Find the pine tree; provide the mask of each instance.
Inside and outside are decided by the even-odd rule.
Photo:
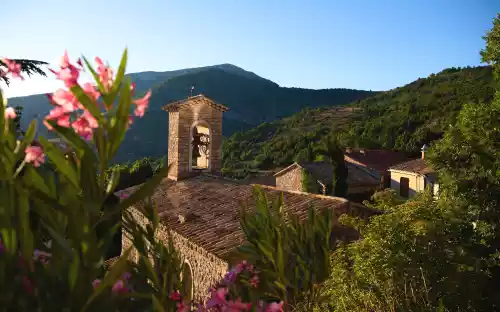
[[[43,61],[34,60],[20,59],[14,59],[12,60],[21,65],[21,71],[29,76],[33,75],[37,75],[46,76],[46,74],[41,67],[41,66],[49,64]],[[9,81],[8,77],[4,76],[0,76],[0,81],[4,81],[8,86],[10,81]],[[6,68],[6,64],[0,59],[0,69]]]

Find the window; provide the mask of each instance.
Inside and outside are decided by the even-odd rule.
[[[403,198],[408,198],[409,194],[409,179],[407,178],[402,177],[401,179],[400,177],[400,196],[405,197]]]
[[[390,173],[384,173],[382,176],[382,184],[384,189],[391,188],[391,182]]]

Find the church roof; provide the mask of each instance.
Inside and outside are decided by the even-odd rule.
[[[248,209],[255,208],[255,201],[253,197],[253,185],[243,184],[218,178],[212,176],[200,175],[192,178],[176,181],[166,179],[158,186],[152,197],[153,201],[157,206],[161,221],[166,227],[178,233],[208,251],[223,259],[227,258],[235,249],[246,241],[240,226],[240,213],[242,205]],[[338,216],[348,210],[347,199],[320,195],[297,192],[283,191],[273,187],[259,185],[270,200],[276,198],[283,192],[285,212],[291,213],[305,219],[310,205],[317,209],[330,208]],[[138,186],[117,192],[131,194]]]
[[[173,112],[188,106],[196,104],[200,104],[200,103],[208,105],[220,111],[225,112],[229,110],[229,107],[217,103],[212,100],[204,95],[200,94],[201,95],[192,96],[182,100],[172,102],[165,105],[162,109],[169,112]]]

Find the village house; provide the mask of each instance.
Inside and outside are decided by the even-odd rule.
[[[437,182],[437,174],[436,172],[425,159],[425,154],[428,149],[427,145],[424,145],[421,150],[421,157],[393,166],[389,169],[391,178],[391,189],[395,190],[397,194],[404,198],[408,198],[415,195],[416,193],[424,191],[428,186],[432,191],[434,196],[437,196],[439,185]]]
[[[408,160],[407,156],[402,153],[382,150],[372,150],[347,148],[344,153],[344,160],[348,171],[348,175],[346,180],[348,187],[347,198],[354,201],[359,202],[369,199],[374,192],[384,188],[390,188],[390,174],[388,170],[391,166]],[[276,181],[276,186],[281,189],[293,191],[303,191],[305,188],[303,177],[304,173],[309,173],[318,185],[320,192],[326,192],[326,186],[332,182],[334,167],[328,162],[323,161],[310,163],[296,162],[274,174]]]
[[[187,99],[168,104],[163,109],[169,113],[168,154],[168,162],[171,166],[168,178],[164,179],[154,192],[152,199],[159,211],[160,227],[157,237],[161,240],[171,239],[184,260],[184,273],[189,284],[188,299],[203,300],[207,294],[207,289],[219,281],[235,262],[242,260],[237,257],[237,248],[246,241],[240,226],[240,212],[242,205],[251,208],[255,206],[253,196],[254,186],[225,179],[219,175],[221,164],[222,116],[229,108],[218,104],[201,94]],[[366,218],[373,212],[352,208],[350,202],[343,198],[304,193],[299,191],[285,190],[269,186],[259,186],[271,200],[283,194],[285,212],[297,215],[301,218],[307,218],[307,212],[310,205],[318,209],[327,208],[331,210],[335,221],[341,214],[348,213]],[[138,222],[142,224],[147,221],[136,206],[129,208]],[[131,239],[124,233],[122,237],[122,252],[131,246]],[[130,260],[137,261],[138,257],[137,250],[130,253]],[[117,192],[130,194],[137,187],[133,187]]]
[[[390,174],[389,169],[390,167],[409,160],[408,156],[404,153],[385,150],[376,150],[361,148],[351,148],[347,147],[344,152],[344,158],[345,162],[362,170],[379,179],[382,188],[390,188]]]
[[[310,174],[314,180],[322,194],[326,195],[328,185],[332,183],[334,172],[334,168],[332,164],[325,161],[308,163],[300,162],[296,162],[280,171],[275,174],[276,186],[281,189],[292,191],[305,191],[305,187],[303,178],[305,173]],[[346,181],[348,185],[348,196],[361,193],[372,193],[380,187],[380,179],[366,171],[350,163],[346,163],[348,174]]]

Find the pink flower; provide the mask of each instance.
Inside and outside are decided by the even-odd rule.
[[[131,93],[134,94],[135,92],[136,87],[136,83],[134,81],[132,84],[131,82],[130,89]]]
[[[112,292],[116,294],[121,293],[127,292],[127,290],[125,286],[125,284],[123,280],[119,280],[113,285],[112,290]]]
[[[144,113],[147,108],[149,104],[149,100],[151,96],[151,90],[150,90],[143,96],[145,97],[135,100],[134,101],[134,105],[135,103],[137,107],[136,108],[134,111],[135,115],[139,117],[143,117],[144,115]]]
[[[96,119],[87,111],[84,111],[84,113],[77,120],[72,123],[72,126],[76,133],[86,140],[92,140],[93,130],[94,129],[98,127],[98,123]]]
[[[6,119],[14,119],[18,116],[17,115],[14,108],[10,107],[7,107],[4,112],[5,118]]]
[[[266,312],[283,312],[283,306],[284,302],[282,301],[278,303],[274,302],[268,305],[266,309]]]
[[[99,279],[95,279],[92,283],[93,288],[95,289],[100,286],[101,282],[101,280]]]
[[[11,74],[13,78],[18,78],[22,80],[24,80],[24,79],[21,75],[21,65],[16,63],[16,62],[6,58],[2,60],[3,62],[7,67],[7,73],[9,73]]]
[[[26,292],[30,295],[34,294],[33,293],[33,286],[31,282],[28,278],[27,276],[23,276],[21,280],[21,283]]]
[[[170,296],[170,299],[174,301],[180,301],[182,299],[181,295],[178,291],[174,291]]]
[[[127,280],[129,280],[131,277],[132,275],[130,274],[132,273],[126,272],[122,274],[122,279]]]
[[[57,79],[61,80],[65,83],[66,87],[70,88],[77,84],[77,81],[79,77],[79,69],[77,68],[69,62],[69,58],[67,52],[66,50],[61,60],[60,65],[61,71],[57,72],[51,69],[48,69],[55,74]]]
[[[97,71],[99,78],[99,79],[103,86],[106,91],[109,91],[113,83],[113,71],[110,67],[105,65],[102,60],[98,57],[97,58],[96,56],[95,61],[97,65]]]
[[[27,163],[33,163],[34,167],[38,167],[45,162],[44,156],[45,158],[45,156],[41,147],[37,146],[28,146],[25,150],[26,155],[24,161]]]
[[[257,288],[259,283],[259,277],[256,275],[255,275],[251,278],[250,283],[254,288]]]
[[[206,308],[209,309],[224,306],[227,304],[226,297],[227,293],[227,289],[225,288],[219,288],[219,289],[211,291],[211,296],[209,300],[207,301]]]
[[[83,85],[83,89],[84,91],[92,100],[97,101],[97,100],[100,96],[100,95],[96,87],[91,83],[88,82]]]
[[[183,302],[181,301],[176,304],[177,309],[176,312],[186,312],[190,311],[190,309],[189,305],[187,305]]]
[[[233,311],[235,312],[240,311],[249,310],[251,306],[251,304],[245,303],[242,302],[241,299],[238,298],[237,300],[233,301],[228,301],[225,311]]]
[[[83,107],[78,101],[71,91],[66,90],[62,89],[58,89],[52,95],[48,95],[49,98],[52,104],[56,105],[63,108],[65,112],[71,112],[75,111],[79,108],[83,108]]]

